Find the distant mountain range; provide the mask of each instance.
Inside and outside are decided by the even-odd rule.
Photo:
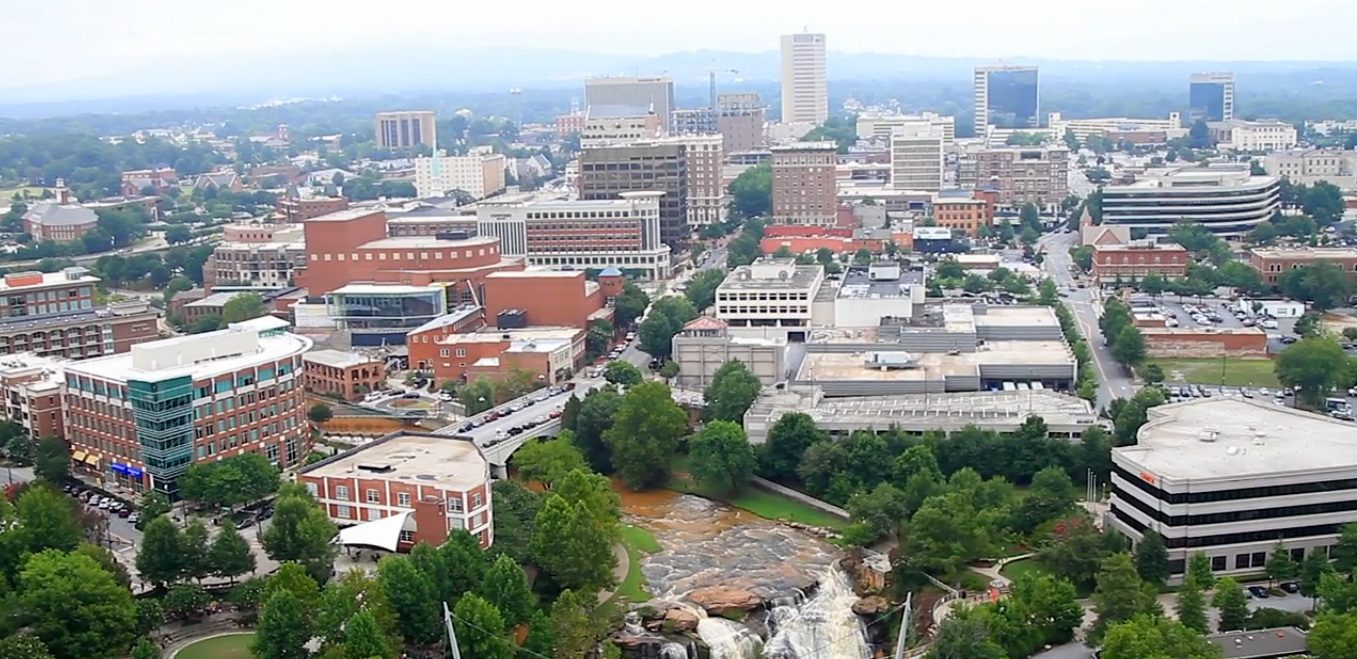
[[[597,75],[671,75],[679,87],[706,85],[708,68],[739,71],[738,75],[719,73],[720,85],[736,89],[741,81],[766,84],[779,78],[779,57],[776,51],[751,53],[705,50],[641,57],[527,48],[465,49],[436,45],[413,44],[399,47],[369,48],[295,56],[262,53],[232,60],[188,58],[155,62],[145,68],[106,77],[1,90],[0,116],[28,117],[79,112],[128,112],[213,105],[253,104],[275,97],[320,96],[368,97],[377,95],[440,92],[502,92],[512,87],[527,89],[581,89],[584,78]],[[1043,79],[1122,85],[1150,84],[1185,88],[1188,74],[1199,71],[1233,70],[1243,83],[1251,77],[1288,77],[1293,84],[1325,84],[1336,78],[1357,80],[1357,62],[1157,62],[1049,60],[1012,57],[1003,62],[1040,65]],[[830,52],[827,67],[831,81],[912,80],[969,86],[973,67],[996,61],[874,53]]]

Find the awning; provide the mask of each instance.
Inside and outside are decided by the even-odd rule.
[[[97,466],[100,464],[100,457],[95,454],[91,453],[85,457],[84,462],[90,465]]]
[[[82,450],[77,450],[72,453],[71,457],[74,461],[81,462],[85,460],[87,456],[87,452]]]
[[[414,511],[407,510],[376,520],[341,529],[334,542],[346,546],[376,547],[392,552],[397,551],[400,535],[407,520]]]

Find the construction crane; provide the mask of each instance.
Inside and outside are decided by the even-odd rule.
[[[725,69],[709,68],[707,71],[709,75],[709,84],[710,108],[713,112],[717,111],[717,73],[729,73],[735,75],[739,75],[739,71],[732,69]]]

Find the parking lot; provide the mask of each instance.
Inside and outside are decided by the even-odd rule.
[[[1294,337],[1295,318],[1273,318],[1255,313],[1250,309],[1241,310],[1239,301],[1215,298],[1206,298],[1199,301],[1195,300],[1176,301],[1166,297],[1157,301],[1157,305],[1170,327],[1190,328],[1195,327],[1213,327],[1221,329],[1239,329],[1254,327],[1266,332],[1269,337],[1269,352],[1278,352]]]

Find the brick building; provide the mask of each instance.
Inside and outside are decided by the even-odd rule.
[[[384,211],[351,209],[319,217],[303,223],[307,255],[306,267],[295,272],[295,282],[316,297],[354,282],[389,283],[420,286],[438,282],[453,284],[459,300],[470,300],[477,297],[486,275],[494,272],[523,270],[523,259],[501,256],[499,241],[492,237],[446,239],[434,236],[387,237],[387,218]]]
[[[579,158],[579,180],[580,200],[604,200],[615,199],[625,192],[663,192],[660,202],[660,239],[674,250],[680,249],[691,237],[687,206],[690,197],[688,189],[689,180],[687,146],[679,142],[653,142],[644,144],[623,144],[584,149]]]
[[[488,325],[504,328],[500,318],[502,313],[511,310],[520,310],[526,326],[557,326],[586,329],[591,319],[610,319],[613,311],[607,305],[601,283],[588,280],[583,271],[532,270],[530,271],[492,273],[485,278],[485,318]]]
[[[62,403],[63,387],[60,371],[62,360],[40,357],[30,353],[0,357],[0,394],[3,398],[4,410],[7,418],[23,427],[31,439],[39,439],[51,436],[64,438],[64,428]]]
[[[284,220],[289,223],[297,223],[328,214],[348,209],[350,204],[345,197],[321,197],[305,199],[294,197],[285,197],[278,200],[277,211],[282,214]]]
[[[1161,358],[1219,358],[1223,356],[1231,358],[1264,358],[1268,357],[1266,332],[1257,328],[1189,328],[1146,327],[1140,329],[1145,338],[1147,356]]]
[[[1002,147],[983,149],[963,155],[959,162],[958,181],[961,188],[973,190],[991,188],[997,192],[997,204],[1019,206],[1028,202],[1041,206],[1056,205],[1069,194],[1068,180],[1070,161],[1068,149],[1061,147]]]
[[[121,172],[121,195],[127,197],[135,197],[140,196],[149,188],[153,190],[156,195],[178,185],[178,176],[174,169],[166,167],[161,168],[138,170],[130,170]]]
[[[66,436],[74,455],[83,452],[85,469],[103,480],[136,491],[155,489],[177,498],[178,480],[190,465],[255,451],[283,469],[302,464],[310,449],[310,433],[301,383],[302,355],[312,347],[312,340],[284,331],[288,323],[268,316],[231,325],[228,329],[140,344],[129,353],[73,362],[64,367]]]
[[[1157,274],[1170,279],[1186,277],[1187,267],[1191,260],[1189,253],[1179,244],[1157,244],[1150,242],[1134,242],[1125,244],[1094,244],[1094,248],[1091,275],[1097,282],[1104,283],[1118,281],[1129,282],[1141,279],[1150,274]]]
[[[785,224],[834,225],[836,218],[837,201],[836,182],[836,148],[834,142],[803,142],[771,148],[772,186],[772,221]]]
[[[528,371],[542,384],[554,384],[584,365],[586,331],[564,327],[534,327],[521,329],[497,329],[487,328],[471,333],[454,333],[432,338],[430,343],[408,343],[411,367],[431,373],[436,382],[468,382],[483,378],[496,381],[518,369]]]
[[[994,217],[993,206],[985,199],[967,198],[941,197],[932,202],[933,218],[936,226],[963,231],[969,236],[976,237],[982,227],[992,226]]]
[[[133,344],[158,338],[157,312],[144,301],[113,303],[101,308],[94,306],[94,288],[99,280],[82,267],[71,267],[56,273],[22,272],[7,274],[0,282],[0,355],[33,352],[41,356],[56,356],[76,359],[128,351]]]
[[[387,374],[383,360],[352,352],[335,350],[315,350],[303,354],[304,383],[307,390],[321,395],[336,394],[348,401],[359,401],[368,393],[383,388]]]
[[[454,530],[465,530],[477,538],[484,549],[494,543],[490,464],[474,442],[447,436],[402,431],[305,467],[297,477],[337,525],[344,527],[401,516],[401,521],[386,531],[397,537],[371,539],[367,544],[408,550],[420,542],[439,547]],[[341,531],[340,541],[345,543],[346,533]]]
[[[432,207],[425,209],[421,209],[389,217],[387,225],[388,235],[392,237],[427,236],[435,236],[439,234],[460,234],[468,237],[477,235],[477,216],[473,214],[450,213],[441,209]]]
[[[1250,249],[1248,264],[1258,271],[1264,282],[1271,285],[1276,285],[1283,274],[1288,271],[1321,262],[1331,262],[1352,276],[1357,276],[1357,248],[1345,247],[1266,247]]]
[[[77,240],[97,228],[98,218],[94,211],[84,206],[60,201],[47,201],[34,204],[21,217],[24,229],[35,241],[70,241]]]
[[[227,225],[223,230],[223,240],[217,244],[203,268],[205,285],[209,291],[223,289],[236,290],[284,289],[293,286],[295,271],[306,264],[306,248],[302,227],[288,224]]]
[[[716,127],[723,139],[723,149],[725,153],[745,152],[764,148],[766,144],[765,130],[766,108],[758,93],[748,93],[727,93],[719,94],[717,99],[718,111],[716,118]]]

